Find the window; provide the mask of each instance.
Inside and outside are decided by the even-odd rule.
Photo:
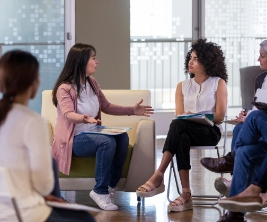
[[[177,83],[183,80],[187,77],[184,73],[183,69],[184,65],[184,58],[192,39],[192,1],[174,0],[131,0],[131,68],[131,89],[150,89],[152,98],[152,106],[156,109],[174,109],[175,90]]]
[[[257,59],[259,55],[259,43],[267,37],[267,16],[266,12],[267,8],[267,0],[220,0],[216,1],[210,0],[205,0],[205,35],[209,40],[221,45],[225,54],[227,69],[229,77],[228,88],[228,103],[229,107],[241,107],[240,78],[239,69],[243,67],[260,65]]]
[[[62,0],[45,0],[41,1],[19,0],[1,0],[1,4],[5,6],[0,8],[0,20],[2,25],[0,27],[0,55],[12,49],[19,49],[28,51],[36,56],[40,64],[40,75],[41,83],[36,98],[30,102],[30,107],[39,113],[41,110],[41,92],[46,89],[52,89],[58,76],[60,73],[63,67],[65,59],[65,47],[67,40],[65,40],[65,30],[72,30],[67,25],[65,28],[65,11],[71,11],[70,7],[74,7],[71,2]],[[69,41],[73,42],[74,38]]]
[[[174,109],[175,105],[174,96],[177,83],[189,77],[184,74],[184,59],[193,39],[192,34],[193,27],[192,22],[195,23],[199,22],[204,25],[200,27],[203,34],[208,40],[216,43],[221,46],[226,58],[227,71],[229,76],[228,89],[228,106],[232,109],[236,108],[240,109],[241,104],[239,68],[248,66],[259,65],[257,61],[258,56],[259,44],[267,35],[267,0],[207,0],[203,1],[161,0],[131,0],[131,89],[149,89],[152,94],[152,106],[157,110]],[[192,13],[193,10],[203,14]],[[198,5],[194,5],[197,1]]]

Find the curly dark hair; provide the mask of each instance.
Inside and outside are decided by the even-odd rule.
[[[198,39],[198,40],[192,43],[191,48],[188,52],[186,57],[185,60],[185,72],[190,74],[191,79],[192,78],[194,77],[194,73],[190,73],[188,68],[188,64],[190,60],[191,53],[194,51],[196,53],[198,60],[198,62],[204,66],[206,74],[209,76],[214,76],[222,78],[226,83],[228,79],[228,75],[226,69],[225,58],[222,51],[220,46],[215,43],[211,42],[207,42],[207,40],[205,39]]]

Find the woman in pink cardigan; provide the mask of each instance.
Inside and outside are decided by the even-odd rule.
[[[115,105],[108,102],[96,81],[91,75],[95,73],[98,63],[96,56],[96,51],[93,46],[79,43],[77,43],[69,51],[65,65],[53,89],[53,103],[57,108],[57,119],[54,131],[54,136],[52,146],[52,156],[56,159],[59,170],[63,173],[68,175],[70,170],[72,156],[79,157],[96,157],[96,169],[95,176],[96,184],[94,188],[90,193],[90,197],[96,202],[101,209],[106,210],[117,210],[118,208],[114,203],[114,195],[117,184],[121,176],[123,165],[128,151],[129,139],[127,133],[113,136],[98,134],[80,134],[92,127],[101,124],[101,111],[108,114],[115,115],[141,115],[148,116],[154,112],[151,106],[141,106],[142,100],[132,107],[127,107]]]

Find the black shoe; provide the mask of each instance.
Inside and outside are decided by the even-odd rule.
[[[213,172],[218,173],[231,173],[233,172],[234,164],[234,157],[231,156],[231,153],[228,153],[227,155],[220,158],[202,158],[200,161],[201,164],[207,169]]]
[[[247,221],[243,213],[237,212],[232,212],[228,211],[218,222],[247,222]]]

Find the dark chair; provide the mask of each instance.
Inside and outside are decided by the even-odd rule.
[[[251,103],[254,99],[255,90],[256,88],[253,83],[257,82],[255,80],[258,75],[262,73],[262,71],[260,68],[260,66],[250,66],[248,67],[240,68],[240,86],[241,90],[242,106],[243,109],[251,110],[252,109],[252,105]]]

